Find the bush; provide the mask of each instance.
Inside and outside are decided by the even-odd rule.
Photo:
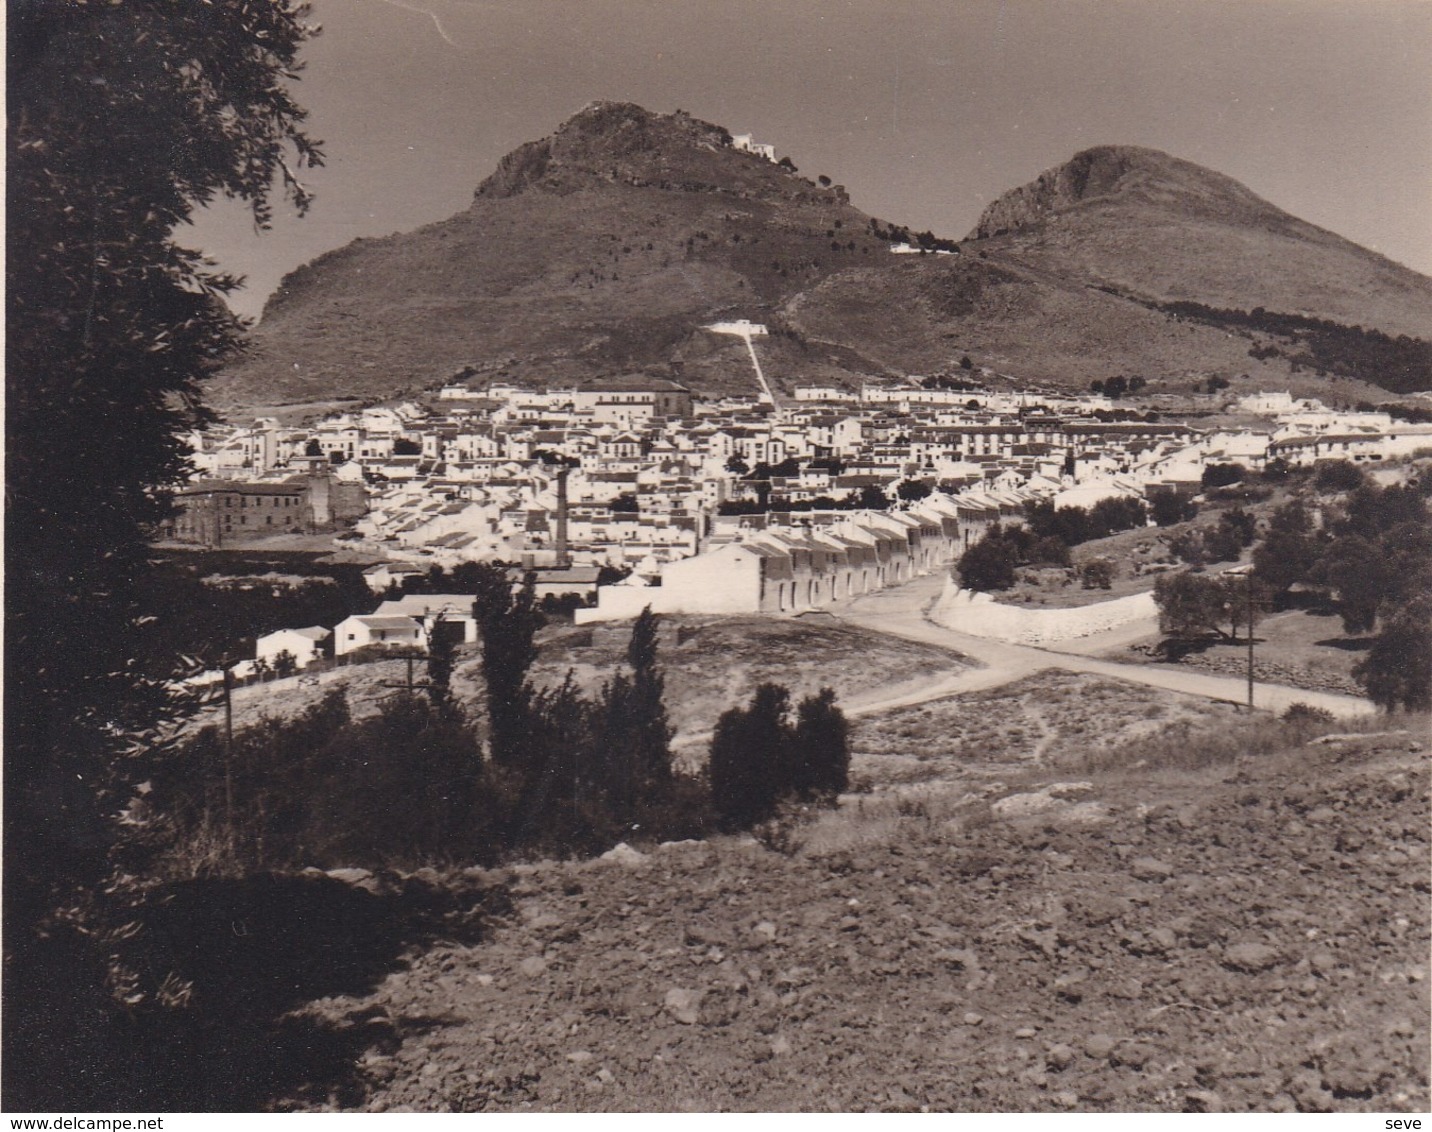
[[[1354,675],[1372,701],[1385,710],[1427,711],[1432,708],[1432,595],[1420,595],[1392,617],[1375,639],[1369,654],[1354,668]]]
[[[988,530],[984,537],[963,553],[956,566],[961,585],[967,589],[983,592],[1009,589],[1015,585],[1018,555],[1013,544],[1005,536],[997,523]]]
[[[1103,557],[1088,559],[1079,566],[1079,574],[1084,589],[1098,589],[1109,590],[1117,573],[1117,565],[1113,560]]]
[[[1197,515],[1197,505],[1174,490],[1161,490],[1152,495],[1151,514],[1156,526],[1166,527],[1190,520]]]
[[[1280,718],[1285,722],[1303,722],[1320,725],[1333,723],[1335,718],[1330,711],[1300,701],[1289,705]]]
[[[1235,464],[1211,464],[1205,467],[1201,479],[1202,486],[1206,489],[1224,487],[1242,481],[1247,475],[1247,470],[1243,465]]]
[[[1355,491],[1366,483],[1366,478],[1362,470],[1352,463],[1344,460],[1327,460],[1316,463],[1312,484],[1316,490],[1323,493],[1339,493]]]
[[[718,719],[710,749],[709,772],[713,810],[730,829],[748,827],[771,816],[779,799],[781,783],[780,767],[789,741],[789,693],[785,688],[767,683],[757,687],[748,709],[731,708]]]
[[[795,726],[791,726],[789,692],[783,686],[767,683],[758,686],[747,709],[733,708],[719,718],[710,749],[709,773],[713,811],[727,828],[747,828],[771,818],[783,801],[811,802],[830,805],[848,785],[849,727],[829,688],[801,701]]]

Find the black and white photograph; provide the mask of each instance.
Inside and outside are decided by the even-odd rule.
[[[1414,1129],[1432,1108],[1432,65],[1432,1],[1412,0],[7,0],[3,958],[0,1108],[34,1128],[182,1132],[183,1114],[462,1113],[1359,1114],[1359,1128]]]

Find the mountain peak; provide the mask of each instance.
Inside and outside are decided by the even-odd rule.
[[[1037,227],[1060,213],[1081,208],[1116,206],[1149,206],[1212,219],[1284,229],[1295,220],[1229,177],[1155,149],[1125,145],[1104,145],[1082,150],[1063,164],[1045,171],[1028,184],[1004,193],[986,208],[969,238],[981,239]]]
[[[731,134],[724,128],[698,119],[680,109],[670,114],[657,113],[630,102],[600,100],[587,103],[546,138],[524,144],[502,159],[496,171],[477,188],[477,198],[502,198],[533,190],[567,194],[605,182],[684,191],[727,191],[742,195],[764,195],[798,188],[780,184],[794,172],[734,148]]]

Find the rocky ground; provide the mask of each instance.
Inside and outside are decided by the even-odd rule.
[[[492,922],[482,943],[429,943],[367,994],[319,999],[302,1012],[325,1026],[361,1026],[372,1036],[342,1087],[290,1094],[279,1107],[388,1111],[873,1110],[1424,1111],[1428,1108],[1429,763],[1424,731],[1330,741],[1199,771],[1108,770],[1075,780],[1037,764],[997,780],[920,784],[921,793],[847,798],[839,812],[777,823],[751,836],[614,851],[604,860],[532,864],[468,875],[507,891],[513,912]]]

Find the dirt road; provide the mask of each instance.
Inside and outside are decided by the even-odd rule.
[[[1247,700],[1246,681],[1160,666],[1122,664],[1086,656],[1104,645],[1097,636],[1069,642],[1069,652],[1014,644],[968,635],[934,624],[924,615],[943,587],[943,575],[932,575],[834,607],[829,612],[851,624],[917,641],[952,648],[985,666],[931,686],[925,700],[997,686],[1049,668],[1092,673],[1212,699],[1241,703]],[[1322,708],[1342,718],[1373,713],[1373,704],[1361,698],[1257,682],[1254,692],[1254,707],[1281,712],[1296,701]],[[856,715],[921,701],[905,698],[900,702],[859,705]],[[1128,627],[1112,630],[1111,637],[1128,634]]]

